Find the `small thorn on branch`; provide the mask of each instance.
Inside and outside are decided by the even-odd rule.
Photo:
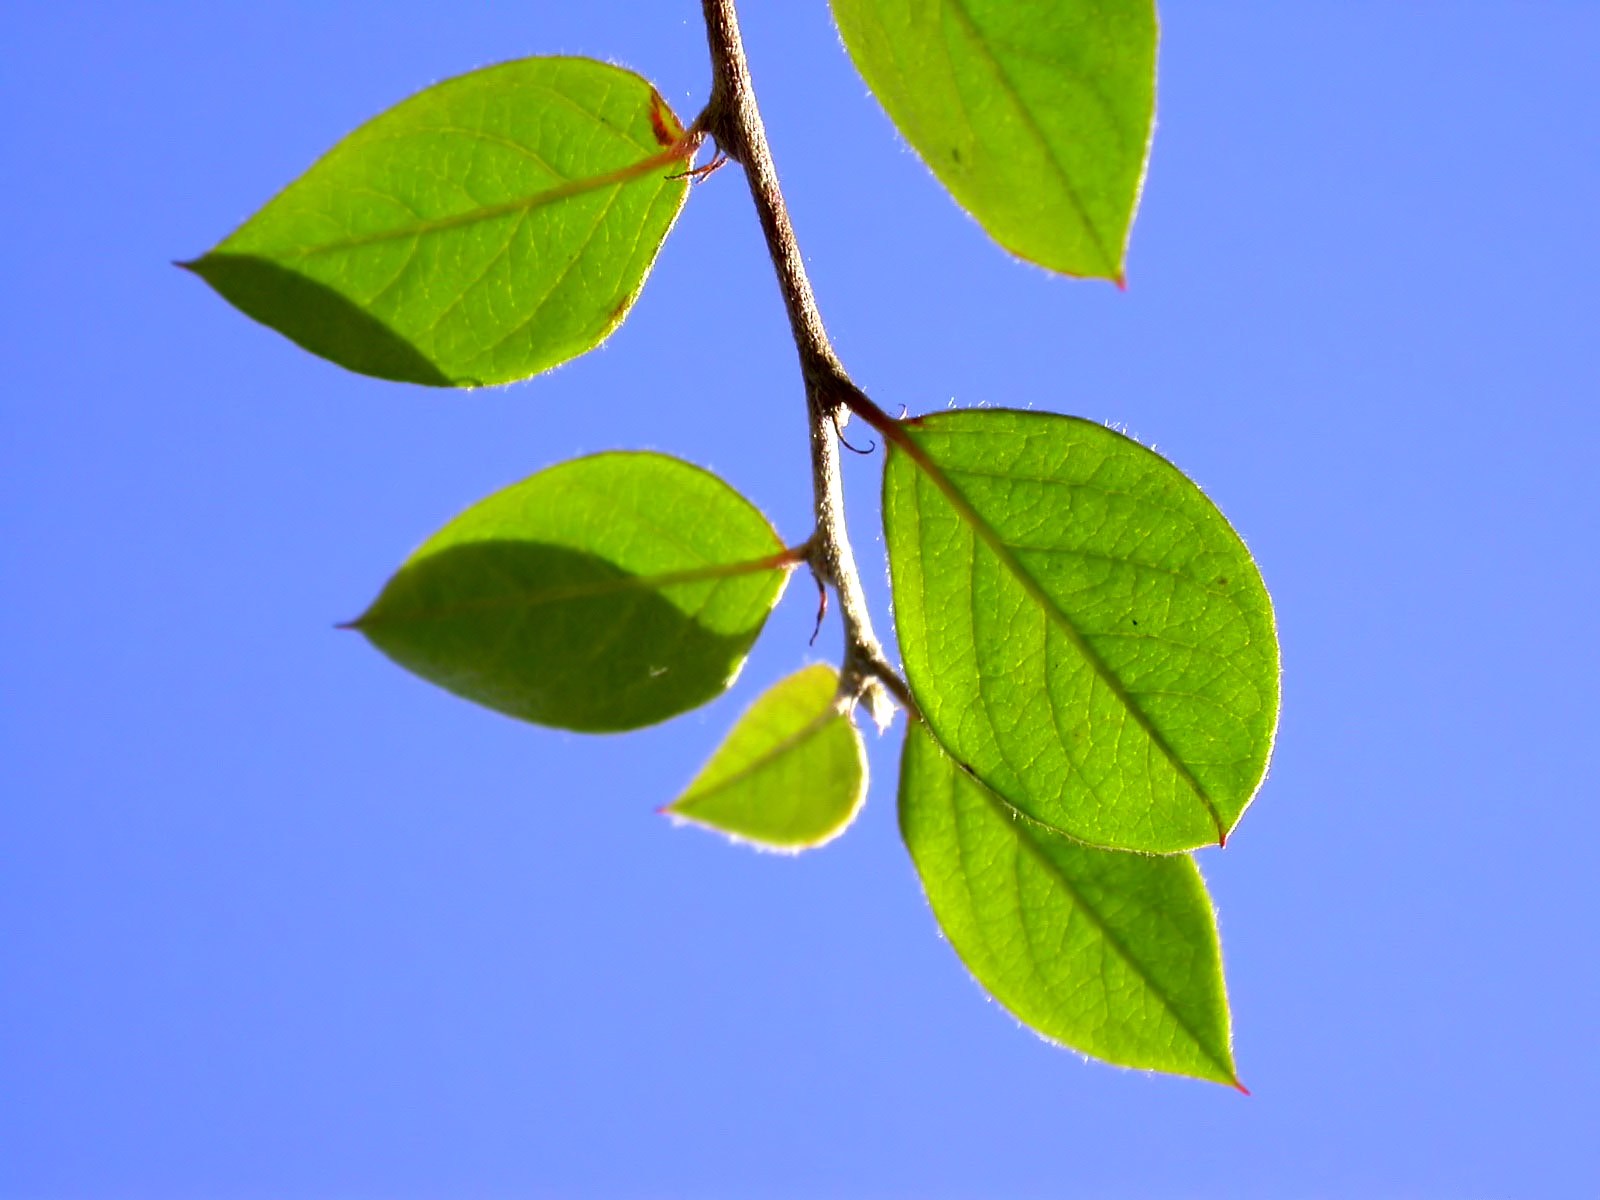
[[[877,442],[872,442],[864,449],[857,447],[844,436],[839,421],[837,411],[832,414],[832,419],[836,438],[844,447],[852,452],[862,456],[867,456],[873,453],[877,447]]]
[[[708,162],[668,176],[670,180],[687,179],[696,184],[703,182],[730,161],[729,155],[719,149],[713,158]]]
[[[813,565],[812,576],[817,586],[819,599],[814,628],[807,645],[813,646],[819,636],[828,607],[828,589],[820,573]]]

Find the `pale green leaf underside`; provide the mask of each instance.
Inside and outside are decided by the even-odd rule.
[[[733,680],[782,589],[792,560],[761,513],[720,479],[688,463],[659,454],[610,452],[559,464],[488,497],[449,523],[413,554],[354,625],[396,663],[467,699],[530,722],[589,732],[631,729],[663,720],[715,698]]]
[[[960,204],[1004,247],[1027,260],[1069,275],[1121,279],[1127,237],[1140,191],[1153,121],[1157,27],[1153,0],[832,0],[833,13],[852,59],[898,128]]]
[[[839,678],[831,666],[813,665],[774,685],[749,708],[682,796],[665,810],[671,815],[771,849],[797,851],[822,845],[842,832],[854,818],[866,793],[865,751],[854,723],[833,706]]]
[[[1018,1019],[1048,1038],[1112,1063],[1237,1084],[1231,1053],[1228,1010],[1213,912],[1199,873],[1189,856],[1157,857],[1088,848],[1028,822],[954,764],[922,726],[912,724],[903,757],[899,804],[901,829],[935,915],[959,956],[978,981]]]
[[[903,424],[910,447],[891,446],[884,484],[884,518],[898,633],[911,690],[943,746],[1026,815],[1092,845],[1166,853],[1224,841],[1266,774],[1278,713],[1278,652],[1270,601],[1248,550],[1215,506],[1170,463],[1121,434],[1084,420],[1045,413],[983,410],[944,413]]]
[[[529,58],[446,80],[400,103],[352,132],[220,245],[188,266],[237,307],[307,348],[349,369],[385,378],[447,387],[503,383],[536,374],[597,346],[617,325],[636,296],[685,196],[686,182],[667,178],[688,163],[679,122],[648,81],[624,69],[582,58]]]

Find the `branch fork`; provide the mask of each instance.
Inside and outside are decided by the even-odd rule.
[[[713,137],[719,154],[742,165],[782,295],[797,351],[807,404],[816,524],[806,560],[820,586],[836,592],[846,640],[837,703],[842,712],[861,704],[881,731],[889,726],[896,702],[915,719],[919,714],[907,684],[889,661],[874,630],[847,530],[839,449],[843,427],[855,412],[890,440],[904,445],[905,433],[851,381],[826,334],[789,216],[757,106],[733,0],[702,0],[714,79],[710,99],[690,129]]]

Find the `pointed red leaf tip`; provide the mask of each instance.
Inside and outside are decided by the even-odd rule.
[[[1238,1080],[1234,1079],[1232,1086],[1242,1094],[1248,1097],[1252,1095],[1249,1089]]]
[[[1217,844],[1219,849],[1225,848],[1227,837],[1226,831],[1219,828],[1219,839]]]
[[[1125,273],[1119,273],[1112,281],[1120,292],[1127,292],[1127,283]]]

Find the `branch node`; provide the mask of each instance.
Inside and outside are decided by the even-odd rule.
[[[807,558],[821,593],[815,638],[826,610],[828,586],[837,593],[845,640],[839,696],[842,708],[863,704],[880,731],[888,726],[897,700],[912,715],[917,711],[906,683],[888,662],[875,632],[846,526],[839,444],[864,454],[845,440],[842,431],[852,413],[860,416],[889,442],[904,445],[908,436],[849,379],[824,329],[779,183],[751,82],[733,0],[702,0],[713,75],[710,98],[692,127],[714,138],[720,155],[741,164],[775,272],[799,360],[807,405],[816,525]]]

